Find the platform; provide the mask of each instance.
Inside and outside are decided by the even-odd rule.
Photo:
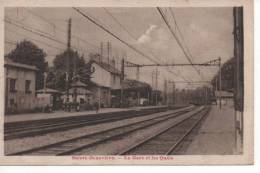
[[[224,155],[235,154],[235,134],[234,109],[232,104],[224,105],[220,110],[219,105],[212,105],[211,111],[209,113],[208,117],[206,118],[197,134],[189,146],[185,154],[192,155],[197,155],[195,154],[204,155],[208,154],[211,155]]]
[[[79,116],[84,115],[84,116],[96,114],[110,113],[117,112],[121,112],[133,110],[139,110],[146,109],[159,108],[166,107],[164,106],[146,106],[144,107],[140,107],[122,108],[103,108],[98,111],[98,113],[95,113],[97,112],[92,110],[90,111],[85,111],[75,112],[71,111],[71,112],[60,111],[56,111],[52,113],[28,113],[24,114],[8,115],[4,116],[4,121],[5,123],[22,121],[39,120],[44,119],[59,118],[66,117]]]

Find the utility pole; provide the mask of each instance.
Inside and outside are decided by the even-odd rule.
[[[138,82],[140,79],[140,68],[141,67],[137,66],[136,79]]]
[[[234,116],[235,130],[235,136],[236,146],[237,153],[243,153],[244,133],[244,84],[244,59],[245,61],[244,54],[244,20],[243,15],[244,17],[243,7],[234,7],[233,9],[234,25],[234,46],[235,68],[235,74],[234,79],[235,85],[234,100],[235,112]]]
[[[124,74],[125,73],[124,70],[124,65],[125,61],[124,63],[124,58],[122,58],[121,67],[121,79],[120,77],[121,86],[120,84],[121,88],[120,101],[121,108],[123,105],[123,88]]]
[[[108,46],[107,44],[108,48],[108,63],[109,67],[111,64],[112,56],[110,58],[110,55],[112,55],[111,47],[111,42],[108,41]],[[109,90],[109,97],[108,95],[109,99],[109,103],[108,104],[110,108],[111,104],[111,88],[109,88],[108,92]]]
[[[155,104],[157,107],[157,92],[158,82],[157,84],[158,80],[158,69],[156,69],[155,74]]]
[[[151,98],[151,102],[153,105],[154,97],[154,91],[153,93],[154,89],[154,85],[155,87],[154,82],[154,69],[152,72],[152,91]]]
[[[100,62],[102,62],[103,56],[103,42],[100,42],[100,56],[98,60]],[[101,106],[101,89],[98,85],[98,108],[102,107]]]
[[[168,82],[165,78],[164,80],[164,104],[167,105],[167,82]]]
[[[107,59],[109,65],[110,63],[110,42],[108,40],[107,45]]]
[[[98,87],[98,108],[102,107],[101,106],[101,89],[102,88]]]
[[[65,72],[66,76],[66,96],[67,94],[66,102],[70,101],[69,100],[69,68],[70,60],[69,62],[70,57],[71,41],[71,17],[68,22],[68,33],[67,37],[68,35],[67,42],[67,49],[68,53],[66,57],[66,74]]]
[[[175,103],[175,82],[174,81],[170,81],[168,82],[172,84],[172,100],[171,98],[172,102],[172,105],[176,104]]]
[[[158,77],[159,73],[157,67],[156,69],[155,75],[155,79],[156,85],[155,83],[156,87],[155,85],[156,89],[155,95],[156,93],[155,98],[156,96],[155,100],[155,104],[157,107],[158,101]]]
[[[172,97],[173,105],[175,105],[175,84],[176,83],[172,82],[173,85],[172,86],[173,92],[172,90],[173,94],[172,92]]]
[[[70,17],[69,21],[69,25],[68,32],[69,30],[68,37],[68,48],[69,52],[68,52],[69,54],[69,58],[72,58],[70,53],[71,49],[71,28],[72,22]],[[75,78],[77,77],[76,70],[76,58],[71,59],[73,60],[73,67],[72,78],[72,82],[76,82],[77,79]],[[78,89],[74,88],[73,93],[73,102],[76,103],[77,101],[77,90]]]
[[[205,103],[207,106],[208,102],[208,89],[209,88],[205,87]]]
[[[99,62],[102,62],[103,54],[103,42],[101,42],[100,45],[100,55]]]
[[[220,104],[219,105],[221,110],[222,105],[221,101],[222,103],[222,95],[221,97],[222,93],[222,85],[221,87],[222,84],[221,79],[222,81],[221,72],[221,59],[219,56],[219,82],[220,96]]]
[[[168,92],[168,82],[170,81],[166,80],[166,104],[169,105],[169,101]]]
[[[67,42],[68,40],[67,44],[67,48],[70,49],[71,47],[71,18],[69,18],[68,23],[68,38]]]

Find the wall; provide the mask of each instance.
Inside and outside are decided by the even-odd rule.
[[[120,77],[120,76],[112,74],[111,76],[111,80],[110,83],[111,89],[120,89],[121,88]]]
[[[6,97],[6,106],[9,107],[10,107],[10,100],[13,99],[14,99],[14,101],[17,105],[17,110],[24,110],[33,109],[35,106],[36,97],[35,96],[35,78],[36,76],[35,71],[28,70],[12,67],[5,67],[5,79],[8,79],[8,81],[6,80],[4,81],[9,83],[5,83]],[[16,79],[16,92],[11,92],[9,91],[10,83],[10,78],[15,79]],[[30,88],[31,93],[25,93],[25,82],[26,80],[30,80],[31,81]],[[8,88],[6,87],[7,85],[8,87]]]
[[[94,63],[93,62],[92,67],[96,68],[95,69],[95,71],[92,75],[92,79],[91,80],[97,84],[101,86],[109,87],[110,89],[111,85],[111,76],[110,72],[107,71],[102,68],[98,65]]]
[[[106,107],[110,107],[111,105],[111,89],[120,89],[121,87],[120,77],[119,75],[115,75],[107,71],[98,65],[94,63],[91,66],[95,68],[95,72],[92,74],[92,78],[91,80],[100,86],[98,87],[91,88],[91,90],[94,94],[94,102],[98,102],[99,93],[98,88],[100,88],[100,102]]]
[[[121,85],[120,84],[120,76],[118,75],[111,74],[111,73],[102,68],[98,65],[94,63],[92,65],[95,69],[95,71],[92,76],[93,78],[91,80],[100,86],[107,87],[113,89],[120,89]]]
[[[104,106],[105,107],[111,107],[111,90],[109,88],[99,87],[92,87],[89,89],[93,92],[93,96],[92,103],[93,104],[97,102],[99,102],[99,96],[100,98],[100,104]]]

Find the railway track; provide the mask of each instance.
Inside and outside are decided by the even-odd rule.
[[[102,115],[80,116],[70,117],[58,118],[39,120],[26,121],[10,123],[6,123],[4,129],[4,140],[9,140],[19,138],[41,135],[54,132],[67,130],[75,128],[83,127],[87,125],[94,125],[102,123],[112,122],[130,118],[144,116],[155,113],[167,111],[167,108],[162,108],[160,109],[156,109],[136,111],[134,110],[130,111],[118,112],[111,114]]]
[[[118,155],[172,155],[176,153],[177,153],[180,148],[181,144],[187,142],[185,140],[199,124],[205,117],[208,113],[210,109],[209,107],[206,107],[203,111],[199,112],[192,116],[182,121],[175,125],[166,128],[153,135],[148,138],[145,139],[134,145],[133,145],[118,153]]]
[[[197,111],[198,108],[192,107],[186,107],[180,109],[163,114],[159,116],[128,124],[95,133],[84,135],[78,137],[47,145],[31,149],[10,154],[8,155],[70,155],[79,152],[83,149],[89,148],[103,143],[108,141],[112,141],[126,135],[139,130],[147,128],[159,123],[164,122],[182,115],[188,112]]]

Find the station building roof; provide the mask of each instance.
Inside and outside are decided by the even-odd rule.
[[[222,98],[226,97],[224,98],[230,98],[234,97],[234,96],[233,92],[223,91],[224,90],[220,91],[215,91],[215,96],[218,97],[224,97]]]
[[[89,63],[94,63],[98,65],[102,68],[111,73],[117,75],[121,75],[121,72],[113,66],[105,62],[96,60],[95,59],[93,59],[89,61],[91,62]]]
[[[71,87],[87,87],[87,85],[80,81],[76,81],[78,82],[73,82],[71,85]]]
[[[123,89],[151,89],[151,86],[147,83],[135,80],[129,79],[125,79],[122,84]]]
[[[34,71],[38,71],[38,67],[37,69],[36,66],[29,65],[15,62],[10,59],[11,58],[5,57],[4,60],[4,66],[7,67],[11,67],[23,69],[28,70]]]
[[[61,92],[57,90],[49,88],[44,88],[46,89],[40,89],[36,91],[37,95],[39,92],[39,94],[43,93],[54,94],[61,94]]]

